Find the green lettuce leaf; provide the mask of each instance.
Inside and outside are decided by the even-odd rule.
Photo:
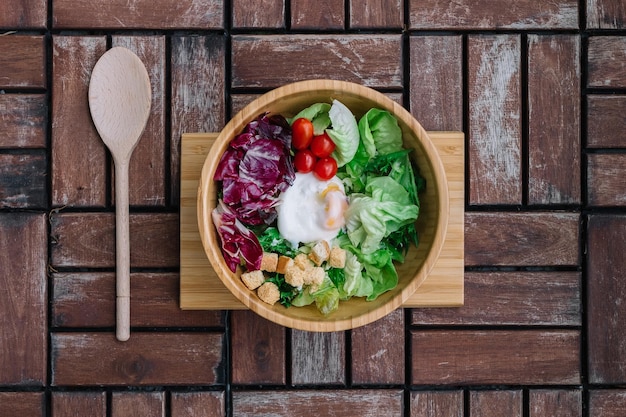
[[[377,154],[383,155],[400,150],[403,148],[402,137],[402,132],[395,117],[387,111],[376,108],[371,108],[359,121],[358,126],[361,139],[370,158],[372,158]]]
[[[357,151],[360,142],[359,133],[357,122],[351,111],[342,103],[337,100],[334,100],[329,112],[332,128],[325,131],[334,142],[336,147],[334,152],[331,155],[337,162],[338,167],[341,167],[352,160]]]

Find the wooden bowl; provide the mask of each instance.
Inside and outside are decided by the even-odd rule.
[[[372,322],[386,315],[402,305],[426,279],[440,254],[447,228],[449,211],[449,197],[445,172],[437,151],[423,128],[402,106],[375,90],[353,83],[331,80],[310,80],[290,84],[271,91],[253,101],[232,118],[220,133],[206,159],[201,174],[198,195],[198,225],[205,252],[212,266],[224,284],[243,304],[263,317],[281,325],[306,331],[338,331],[358,327]],[[231,272],[224,261],[216,229],[212,221],[211,212],[216,206],[217,185],[213,178],[219,160],[231,141],[251,121],[264,112],[277,113],[290,117],[309,105],[319,102],[330,102],[335,98],[347,105],[358,119],[372,107],[386,109],[396,116],[403,133],[404,147],[416,149],[411,154],[427,184],[426,189],[420,196],[421,209],[416,225],[420,238],[419,247],[411,246],[404,263],[396,265],[400,281],[395,288],[370,301],[355,297],[347,301],[341,301],[337,310],[325,317],[314,306],[286,308],[278,303],[270,305],[263,302],[243,284],[240,278],[241,271]]]

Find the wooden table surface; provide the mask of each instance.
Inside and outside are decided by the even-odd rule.
[[[0,416],[198,417],[203,416],[426,416],[485,417],[588,416],[623,417],[626,413],[626,6],[623,0],[519,0],[515,2],[411,0],[109,0],[2,0],[0,10]],[[366,327],[339,333],[310,333],[282,328],[245,311],[180,311],[179,306],[179,210],[180,143],[182,133],[220,131],[231,115],[257,95],[288,82],[321,77],[353,81],[378,89],[403,103],[427,130],[464,131],[466,139],[465,204],[465,306],[456,308],[404,309]],[[131,165],[132,334],[129,342],[117,342],[114,335],[114,213],[111,160],[94,129],[87,104],[87,83],[96,60],[115,44],[132,48],[146,64],[152,81],[152,113]]]

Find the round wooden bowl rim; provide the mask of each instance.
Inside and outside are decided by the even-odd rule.
[[[247,307],[268,320],[287,327],[310,331],[338,331],[350,329],[370,323],[386,315],[402,305],[415,291],[427,277],[439,256],[443,245],[447,229],[449,210],[449,197],[445,171],[438,153],[425,130],[402,106],[376,90],[351,82],[321,79],[296,82],[272,90],[254,100],[234,116],[224,127],[215,141],[203,165],[198,192],[198,227],[205,252],[218,277],[237,299]],[[431,166],[436,184],[439,211],[431,248],[416,274],[400,292],[383,304],[371,309],[367,308],[355,315],[345,318],[334,319],[332,314],[326,317],[321,315],[306,317],[290,317],[284,307],[278,304],[271,306],[259,300],[255,293],[240,285],[236,285],[233,279],[236,275],[231,272],[224,262],[218,236],[212,220],[209,188],[219,160],[211,155],[222,155],[232,138],[242,130],[245,125],[257,117],[274,102],[308,92],[322,90],[332,92],[362,96],[376,102],[378,106],[391,112],[415,133]],[[346,308],[351,301],[340,302],[339,309]]]

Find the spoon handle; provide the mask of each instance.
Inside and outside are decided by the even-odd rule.
[[[129,339],[130,335],[130,252],[129,229],[129,161],[115,161],[115,196],[116,218],[116,332],[116,336],[119,341],[125,341]]]

